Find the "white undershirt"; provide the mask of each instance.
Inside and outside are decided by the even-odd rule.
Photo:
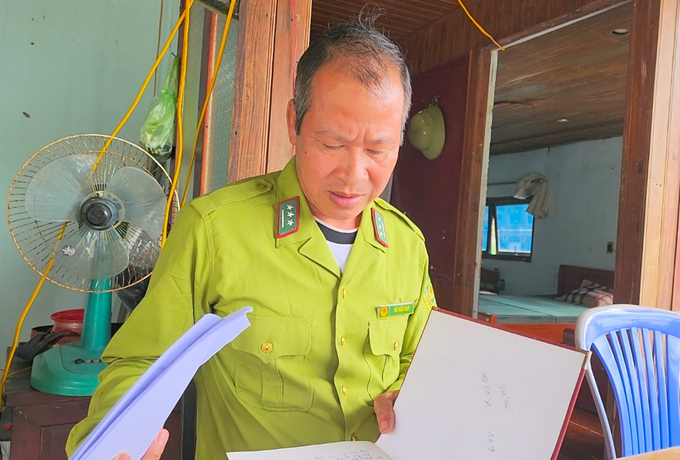
[[[315,217],[315,219],[319,225],[321,230],[325,237],[328,245],[340,269],[343,274],[353,246],[353,242],[359,228],[357,228],[350,230],[341,229],[331,226]]]

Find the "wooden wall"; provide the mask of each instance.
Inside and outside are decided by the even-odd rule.
[[[399,153],[399,158],[394,174],[391,201],[422,229],[430,258],[430,273],[440,307],[454,311],[453,293],[455,264],[455,236],[457,232],[457,218],[461,201],[460,189],[451,185],[460,183],[463,160],[468,84],[470,66],[469,59],[465,56],[434,70],[420,75],[413,80],[413,104],[410,116],[428,107],[435,96],[444,117],[446,140],[441,154],[435,160],[428,160],[405,139]]]

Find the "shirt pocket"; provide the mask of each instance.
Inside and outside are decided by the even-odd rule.
[[[380,391],[383,391],[398,379],[400,366],[400,355],[403,345],[403,340],[408,321],[408,315],[391,318],[379,319],[370,321],[369,326],[369,346],[370,356],[366,357],[371,367],[372,380],[377,376],[380,380]]]
[[[247,329],[232,342],[232,348],[238,352],[234,378],[236,395],[243,403],[257,408],[275,411],[307,411],[312,405],[313,391],[310,381],[305,372],[305,360],[311,349],[311,321],[306,319],[249,315],[251,326]]]

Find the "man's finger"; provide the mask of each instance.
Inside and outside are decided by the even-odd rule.
[[[375,411],[379,429],[381,433],[388,433],[393,429],[395,420],[393,408],[394,402],[398,394],[398,391],[394,391],[385,393],[377,397],[374,402],[374,411]]]
[[[161,429],[154,440],[149,448],[141,460],[159,460],[163,452],[169,437],[169,432],[165,429]]]

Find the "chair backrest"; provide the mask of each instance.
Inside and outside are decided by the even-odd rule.
[[[594,308],[583,313],[577,320],[575,331],[576,347],[582,350],[594,350],[600,358],[610,379],[620,419],[622,456],[628,456],[680,445],[680,314],[658,309],[628,305],[614,305]],[[604,430],[608,458],[616,458],[612,434],[604,406],[591,369],[588,369],[587,376]]]

